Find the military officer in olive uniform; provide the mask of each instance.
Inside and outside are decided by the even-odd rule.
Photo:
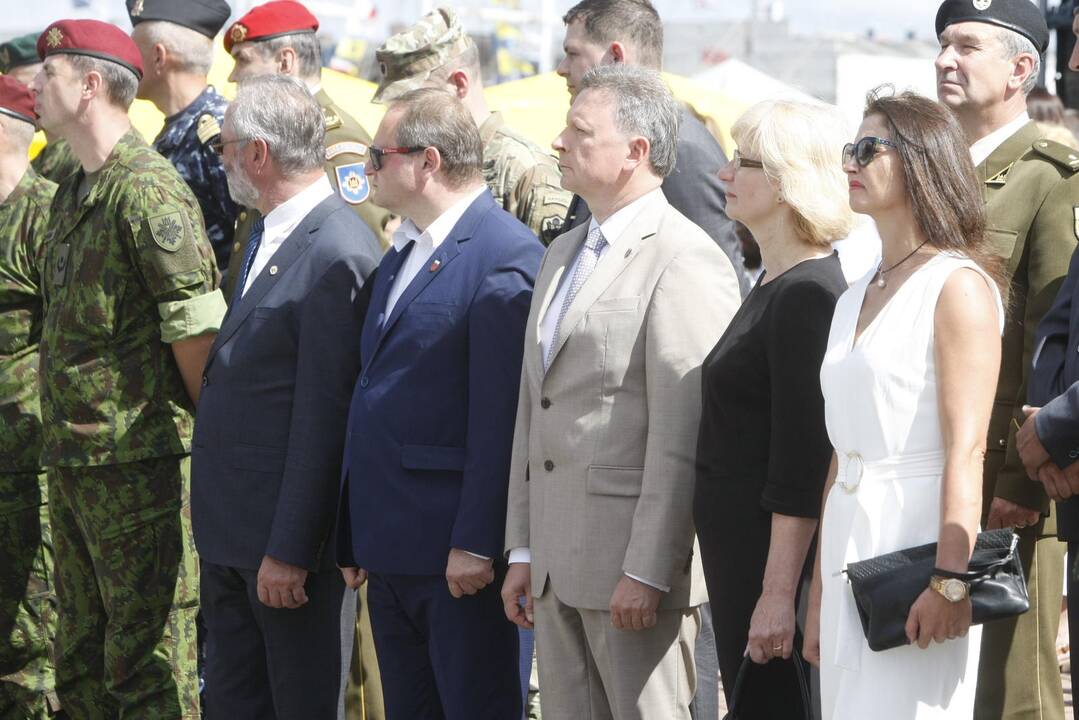
[[[131,126],[127,115],[141,76],[141,56],[131,39],[116,26],[93,20],[61,20],[50,25],[37,41],[44,68],[31,82],[41,126],[68,140],[82,167],[60,184],[51,207],[43,260],[44,317],[40,347],[41,408],[43,429],[42,464],[47,468],[50,519],[54,542],[59,624],[56,645],[57,692],[68,716],[77,719],[119,717],[193,720],[199,717],[195,626],[200,581],[190,525],[189,483],[192,413],[202,381],[202,368],[226,307],[215,282],[216,268],[195,197],[170,163],[151,149]]]
[[[278,73],[297,77],[305,83],[322,109],[326,127],[326,171],[333,187],[373,231],[384,249],[389,242],[385,229],[390,214],[369,200],[369,188],[365,174],[370,136],[353,117],[336,105],[321,86],[321,49],[316,33],[320,23],[301,3],[290,0],[273,0],[254,8],[235,22],[225,31],[224,46],[236,62],[229,79],[233,83],[257,75]],[[233,249],[234,258],[227,276],[235,275],[236,266],[242,258],[254,219],[254,210],[245,207],[240,213]],[[231,297],[231,282],[225,281],[226,296]]]
[[[40,469],[41,431],[37,368],[42,315],[40,258],[49,209],[56,187],[29,167],[28,151],[36,126],[30,89],[12,77],[0,77],[0,309],[0,430],[0,718],[44,719],[59,707],[51,658],[56,625],[52,543],[49,529],[46,480]]]
[[[10,40],[0,45],[0,72],[11,76],[24,84],[28,84],[41,68],[41,61],[37,54],[36,45],[40,33],[30,33]],[[56,137],[49,137],[46,133],[47,143],[32,161],[33,167],[38,174],[54,182],[58,182],[79,169],[79,162],[64,139]]]
[[[442,7],[426,15],[412,26],[391,37],[375,52],[382,76],[373,101],[388,102],[408,91],[423,86],[444,88],[459,98],[469,110],[479,128],[484,148],[484,177],[497,203],[527,225],[546,246],[561,232],[572,194],[562,188],[557,161],[508,125],[499,113],[490,111],[484,96],[479,54],[476,44],[464,30],[454,9]]]
[[[1079,153],[1044,138],[1026,113],[1026,95],[1034,86],[1050,34],[1038,8],[1027,0],[947,0],[938,9],[935,26],[942,47],[936,61],[938,99],[954,112],[967,138],[986,201],[988,245],[1001,262],[1000,269],[1008,282],[1008,320],[1004,331],[1002,363],[984,459],[983,528],[1016,527],[1030,594],[1031,610],[1018,618],[986,624],[983,631],[975,716],[978,720],[1024,718],[1063,719],[1064,707],[1055,643],[1060,615],[1063,578],[1063,546],[1056,540],[1055,518],[1042,485],[1029,479],[1017,451],[1016,430],[1023,421],[1035,328],[1048,310],[1065,275],[1079,230]]]
[[[212,152],[209,146],[220,134],[220,127],[228,102],[206,81],[213,57],[213,40],[230,16],[230,8],[224,0],[197,0],[181,3],[170,0],[127,0],[128,13],[133,26],[131,35],[141,54],[144,70],[137,97],[149,100],[166,116],[165,124],[151,145],[172,163],[198,200],[219,269],[227,268],[238,211],[237,205],[230,195],[220,156]]]

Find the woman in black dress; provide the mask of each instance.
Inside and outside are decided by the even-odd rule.
[[[835,303],[847,285],[831,243],[847,235],[852,221],[840,156],[845,136],[843,118],[830,106],[774,101],[753,106],[734,126],[731,133],[739,149],[720,175],[727,188],[727,215],[745,225],[760,245],[765,271],[702,367],[703,402],[697,454],[698,470],[694,514],[713,614],[720,669],[728,700],[744,655],[761,665],[746,677],[739,717],[779,720],[804,716],[793,662],[802,662],[794,645],[798,591],[819,516],[822,490],[832,452],[825,429],[819,374]]]

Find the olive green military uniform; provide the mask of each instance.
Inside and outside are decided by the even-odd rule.
[[[1022,412],[1036,326],[1050,306],[1067,271],[1079,232],[1079,153],[1042,137],[1034,122],[1029,123],[1004,142],[976,170],[986,201],[988,246],[999,259],[1012,287],[1005,300],[1008,315],[1003,337],[1002,365],[991,418],[984,472],[982,521],[984,526],[992,498],[999,497],[1043,513],[1041,522],[1020,531],[1020,550],[1029,587],[1031,609],[1019,618],[986,624],[983,630],[975,718],[983,720],[1030,718],[1064,720],[1062,687],[1055,649],[1062,599],[1064,546],[1055,539],[1055,521],[1042,485],[1028,478],[1017,451],[1015,431],[1025,418]]]
[[[546,246],[562,232],[563,223],[573,194],[561,188],[560,174],[556,160],[506,124],[500,113],[493,112],[479,129],[483,144],[484,178],[498,204],[526,224]]]
[[[384,250],[390,243],[384,228],[391,214],[368,200],[369,190],[365,170],[371,137],[356,120],[333,102],[323,89],[314,94],[323,114],[326,127],[325,144],[325,170],[333,187],[375,234]],[[230,301],[234,288],[234,278],[239,274],[254,221],[258,212],[252,208],[243,208],[239,213],[229,265],[224,284],[225,295]]]
[[[38,395],[38,350],[42,321],[40,261],[42,246],[56,185],[38,175],[31,167],[0,206],[0,408],[0,718],[43,718],[58,708],[52,659],[56,627],[56,600],[53,588],[53,550],[49,528],[46,483],[38,465],[41,448],[41,419]]]
[[[193,408],[169,344],[218,330],[225,306],[216,286],[216,268],[195,197],[169,162],[148,147],[133,129],[118,141],[102,169],[86,178],[81,170],[61,183],[53,202],[42,270],[45,310],[41,341],[42,464],[48,469],[50,518],[55,546],[59,628],[56,646],[57,693],[71,718],[199,718],[195,617],[198,601],[198,568],[190,526],[189,461]]]
[[[55,183],[59,183],[79,170],[81,166],[78,159],[66,141],[60,138],[52,138],[32,161],[32,165],[38,174]]]

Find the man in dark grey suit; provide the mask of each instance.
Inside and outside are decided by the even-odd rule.
[[[565,79],[570,96],[575,97],[577,86],[586,71],[599,64],[624,63],[643,66],[658,70],[662,69],[663,29],[659,15],[648,0],[582,0],[562,17],[567,29],[564,41],[565,55],[556,70]],[[732,224],[725,214],[725,195],[717,173],[728,162],[722,149],[708,130],[687,107],[682,106],[675,169],[663,182],[662,189],[670,204],[706,232],[727,254],[735,268],[742,296],[746,295],[750,287],[750,277],[744,264],[743,254]],[[591,214],[585,201],[575,194],[566,217],[565,230],[587,222]]]
[[[234,296],[208,358],[203,376],[192,450],[192,523],[202,564],[201,601],[207,630],[206,707],[213,716],[336,719],[341,675],[341,615],[346,589],[326,545],[333,528],[349,398],[361,363],[359,337],[367,302],[363,287],[381,255],[374,235],[330,186],[323,169],[325,124],[319,105],[302,84],[285,76],[263,76],[243,82],[227,113],[215,151],[222,152],[231,194],[238,203],[260,210],[236,282]]]

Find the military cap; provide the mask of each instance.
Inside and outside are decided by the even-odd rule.
[[[36,114],[34,110],[34,98],[29,88],[24,84],[11,77],[0,75],[0,113],[32,124],[36,125]]]
[[[164,21],[176,24],[193,30],[212,39],[216,36],[230,16],[231,10],[225,0],[185,0],[181,2],[174,0],[126,0],[127,10],[133,26],[146,21]]]
[[[141,80],[143,72],[141,55],[133,40],[117,26],[101,21],[86,19],[67,19],[52,23],[37,39],[37,50],[40,60],[55,54],[71,54],[89,56],[116,63],[132,71]]]
[[[381,76],[379,85],[373,97],[374,102],[388,101],[424,84],[432,72],[473,46],[473,42],[464,30],[454,10],[442,6],[424,16],[417,23],[403,31],[390,37],[376,52]]]
[[[962,22],[983,22],[1013,31],[1029,39],[1040,53],[1044,54],[1049,43],[1049,32],[1045,18],[1039,8],[1029,0],[946,0],[940,6],[936,15],[935,27],[938,38],[949,25]]]
[[[316,17],[302,4],[293,0],[273,0],[262,5],[255,7],[230,26],[225,35],[224,44],[226,51],[230,53],[234,44],[250,41],[266,40],[285,35],[308,32],[313,33],[319,29],[319,23]]]
[[[36,48],[38,33],[32,33],[17,37],[0,44],[0,72],[7,73],[16,68],[23,66],[40,62]]]

